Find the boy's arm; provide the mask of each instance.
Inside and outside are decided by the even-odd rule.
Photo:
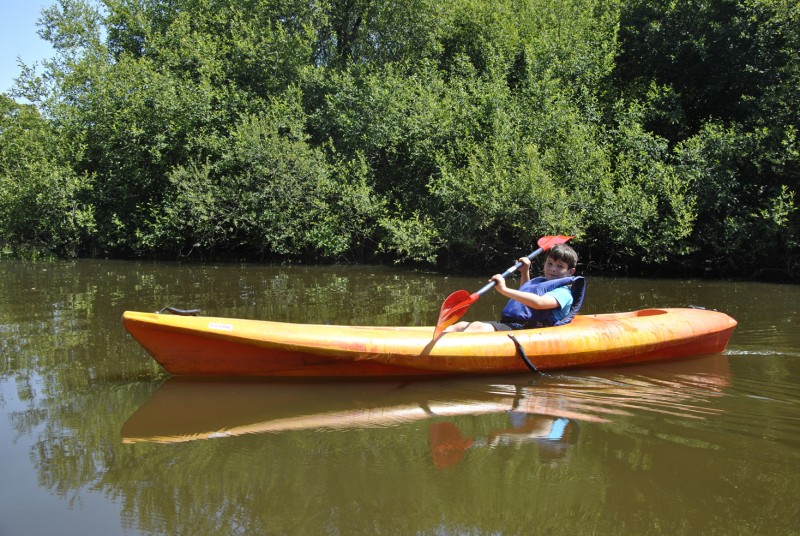
[[[529,281],[530,279],[530,270],[531,260],[527,257],[523,257],[517,260],[523,265],[519,268],[520,276],[520,286]]]
[[[505,279],[501,275],[496,275],[492,278],[496,283],[495,288],[498,292],[507,297],[515,300],[531,308],[544,310],[549,309],[554,309],[561,306],[555,297],[549,294],[541,296],[535,294],[508,288],[505,283]]]

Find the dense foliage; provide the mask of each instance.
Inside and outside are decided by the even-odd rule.
[[[42,13],[40,34],[56,48],[58,56],[39,67],[24,67],[13,96],[0,99],[0,239],[6,253],[130,257],[134,256],[410,263],[465,270],[512,259],[543,234],[575,234],[588,268],[708,272],[746,275],[763,268],[800,273],[797,212],[794,202],[800,171],[800,9],[797,3],[778,0],[535,0],[486,2],[479,0],[101,0],[60,0]]]

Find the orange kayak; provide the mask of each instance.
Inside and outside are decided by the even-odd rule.
[[[586,368],[645,362],[723,352],[737,323],[724,313],[700,309],[647,309],[633,312],[576,316],[569,325],[510,332],[476,333],[446,333],[433,340],[433,327],[379,327],[300,324],[240,319],[148,313],[127,311],[123,315],[124,326],[167,372],[175,375],[232,377],[237,376],[299,378],[331,378],[483,375],[531,372],[525,358],[539,371],[574,368]]]

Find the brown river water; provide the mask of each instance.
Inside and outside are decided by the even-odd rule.
[[[158,534],[172,535],[353,534],[507,535],[512,534],[800,534],[800,286],[750,282],[589,277],[585,314],[659,307],[700,306],[730,313],[739,323],[726,353],[657,364],[552,373],[430,381],[305,382],[170,379],[124,330],[119,319],[124,310],[154,311],[166,306],[201,309],[204,314],[308,323],[371,325],[433,325],[444,297],[456,290],[476,291],[486,280],[378,267],[283,267],[256,265],[194,265],[100,261],[37,263],[2,261],[0,271],[0,536]],[[465,319],[495,319],[506,300],[492,291],[472,306]]]

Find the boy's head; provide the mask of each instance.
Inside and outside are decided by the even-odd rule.
[[[550,260],[559,263],[564,263],[567,269],[570,273],[574,273],[578,260],[578,256],[575,250],[567,244],[561,243],[555,245],[547,251],[547,255],[546,260]]]
[[[578,256],[575,250],[570,246],[564,243],[560,243],[551,247],[547,252],[547,257],[551,258],[556,261],[564,261],[569,269],[576,268],[578,261]]]

